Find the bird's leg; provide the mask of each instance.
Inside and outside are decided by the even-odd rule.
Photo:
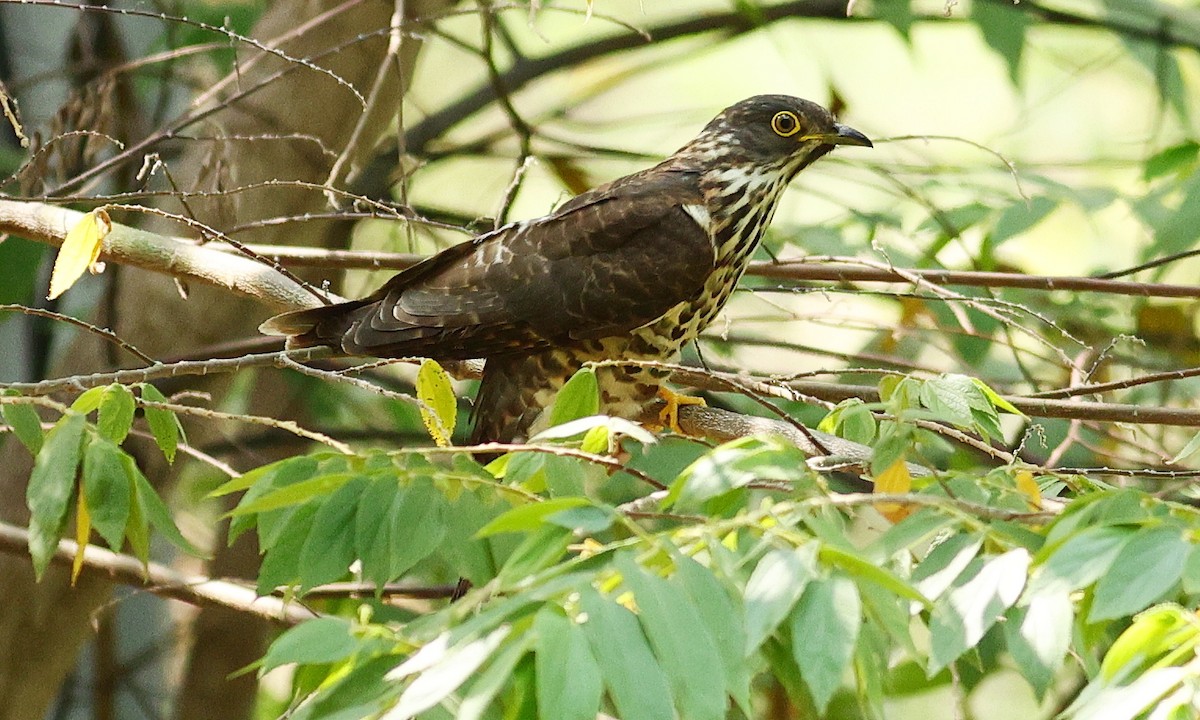
[[[703,398],[676,393],[663,385],[658,388],[657,395],[666,403],[659,414],[659,419],[663,426],[680,435],[686,435],[678,424],[679,406],[688,405],[707,406]]]

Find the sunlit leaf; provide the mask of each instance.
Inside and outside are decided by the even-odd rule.
[[[81,492],[77,497],[75,522],[76,526],[75,536],[76,548],[72,562],[71,575],[71,585],[74,586],[82,569],[85,555],[85,550],[91,533],[91,522],[85,497]]]
[[[1022,547],[977,563],[979,567],[978,571],[950,591],[943,600],[936,604],[930,616],[930,672],[937,672],[979,643],[985,634],[1017,600],[1025,586],[1026,574],[1030,561],[1029,553]]]
[[[84,215],[68,232],[57,254],[50,281],[48,299],[52,300],[58,297],[75,283],[86,270],[98,271],[96,265],[104,240],[112,229],[112,223],[106,211],[101,207]]]
[[[882,472],[875,476],[873,492],[880,494],[904,494],[910,492],[912,488],[912,478],[907,466],[906,458],[902,455]],[[914,512],[914,506],[891,502],[880,502],[875,504],[876,509],[886,518],[893,523],[899,522]]]
[[[422,362],[418,371],[416,384],[417,396],[421,403],[420,414],[426,429],[439,447],[448,447],[456,424],[457,418],[457,402],[450,377],[436,360],[427,359]]]
[[[125,385],[113,384],[104,388],[100,401],[96,426],[100,434],[117,444],[121,444],[128,434],[132,425],[136,408],[136,404],[133,394]]]
[[[1131,626],[1120,635],[1107,652],[1101,666],[1101,672],[1105,678],[1112,679],[1123,673],[1148,667],[1167,654],[1175,654],[1181,664],[1190,656],[1194,657],[1194,652],[1186,652],[1200,645],[1200,620],[1194,614],[1175,604],[1166,604],[1151,608],[1137,616]]]
[[[1070,643],[1073,617],[1073,608],[1069,594],[1063,591],[1053,591],[1034,594],[1022,601],[1022,605],[1011,610],[1004,628],[1008,650],[1013,657],[1017,669],[1033,688],[1040,698],[1052,687],[1057,671],[1061,668]]]
[[[477,671],[508,635],[512,629],[505,624],[485,636],[447,649],[437,662],[417,675],[401,695],[395,707],[383,715],[379,720],[406,720],[436,705],[457,689]],[[394,671],[388,677],[394,681],[404,676]]]

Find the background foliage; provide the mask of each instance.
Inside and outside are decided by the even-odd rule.
[[[1200,572],[1196,499],[1196,245],[1200,230],[1200,145],[1195,140],[1200,14],[1186,4],[1135,2],[653,2],[329,4],[278,2],[105,7],[0,2],[5,96],[19,100],[3,155],[6,240],[0,243],[3,463],[0,622],[0,716],[397,718],[932,717],[1186,718],[1197,715]],[[841,153],[804,173],[787,196],[743,290],[684,360],[711,407],[819,428],[871,449],[805,453],[775,433],[706,440],[654,435],[630,421],[599,417],[594,377],[582,371],[558,397],[551,431],[483,466],[462,446],[472,389],[437,366],[282,358],[252,330],[272,309],[190,281],[178,287],[137,269],[111,267],[45,302],[55,252],[17,210],[45,203],[106,211],[117,222],[220,245],[313,247],[308,256],[279,250],[283,267],[350,297],[369,292],[399,265],[503,221],[540,215],[571,194],[653,162],[684,142],[721,107],[758,92],[790,92],[825,103],[877,142],[873,153]],[[146,601],[115,557],[81,551],[64,536],[150,561],[151,590],[213,608],[197,613]],[[255,614],[246,586],[307,613],[275,616],[285,633]],[[102,374],[119,367],[148,369],[141,377]],[[345,247],[384,255],[336,256]]]

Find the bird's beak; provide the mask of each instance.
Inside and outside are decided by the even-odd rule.
[[[855,129],[845,125],[834,123],[835,134],[830,140],[831,143],[837,145],[845,145],[869,147],[873,147],[871,140],[861,132]]]
[[[828,145],[843,145],[873,147],[871,140],[858,130],[839,123],[834,123],[834,132],[830,133],[809,134],[800,138],[801,141],[816,140]]]

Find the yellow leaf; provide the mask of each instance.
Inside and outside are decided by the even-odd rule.
[[[448,447],[456,424],[457,414],[457,403],[450,378],[443,368],[435,361],[427,359],[423,361],[418,371],[416,387],[418,399],[421,403],[420,411],[422,420],[435,443],[440,447]]]
[[[50,283],[48,299],[55,299],[73,285],[82,275],[85,270],[91,269],[93,273],[97,272],[97,262],[104,240],[111,230],[112,224],[107,212],[101,207],[86,214],[68,233],[56,257]]]
[[[912,479],[908,470],[905,457],[901,456],[890,466],[874,478],[874,492],[878,494],[901,494],[909,492],[912,486]],[[894,523],[898,522],[911,514],[913,510],[912,506],[889,502],[876,504],[876,508],[885,518]]]
[[[1040,494],[1040,489],[1031,472],[1027,470],[1019,470],[1015,476],[1016,486],[1019,491],[1029,497],[1032,507],[1038,509],[1042,509],[1042,498]]]
[[[78,492],[76,519],[76,529],[75,538],[77,546],[72,566],[71,585],[74,586],[83,564],[85,549],[90,537],[91,525],[90,516],[83,492]]]

